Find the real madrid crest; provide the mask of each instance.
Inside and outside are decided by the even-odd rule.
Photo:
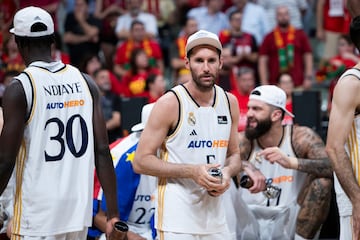
[[[189,112],[188,117],[188,121],[189,125],[194,126],[196,123],[196,119],[193,112]]]

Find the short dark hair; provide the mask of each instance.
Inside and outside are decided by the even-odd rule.
[[[130,27],[131,31],[133,29],[135,25],[140,25],[145,26],[143,22],[139,20],[133,20],[131,23]]]
[[[349,33],[351,40],[359,51],[360,49],[360,15],[352,19],[349,29]]]
[[[146,83],[145,90],[148,91],[149,91],[149,85],[155,82],[156,78],[156,77],[159,75],[155,73],[151,73],[151,75],[150,73],[146,79]]]
[[[240,13],[242,16],[243,14],[241,11],[237,10],[234,11],[232,11],[229,15],[228,19],[231,20],[233,16],[234,15]]]
[[[244,67],[240,67],[237,72],[237,76],[239,77],[244,74],[250,73],[254,76],[255,76],[255,72],[254,69],[246,66],[242,66]]]
[[[37,48],[42,48],[47,47],[45,48],[50,48],[53,43],[55,42],[55,38],[54,34],[49,35],[37,37],[33,37],[19,36],[15,35],[15,40],[17,44],[17,45],[22,47],[27,46]]]

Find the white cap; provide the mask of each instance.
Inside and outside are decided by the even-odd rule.
[[[142,107],[141,118],[141,123],[139,123],[133,126],[131,129],[132,132],[136,132],[141,131],[143,130],[150,115],[152,109],[154,105],[154,103],[150,103],[152,104],[147,104]]]
[[[261,101],[274,106],[280,108],[286,112],[286,113],[292,117],[294,117],[294,115],[286,109],[286,93],[280,88],[274,85],[263,85],[258,87],[257,87],[250,93],[249,100],[253,99]]]
[[[41,8],[37,7],[30,6],[22,9],[17,12],[14,17],[13,23],[14,27],[9,31],[17,36],[26,37],[38,37],[50,35],[54,33],[54,24],[51,16],[48,12]],[[32,26],[36,23],[43,23],[46,27],[46,31],[32,32],[31,30]]]
[[[204,30],[200,30],[194,33],[195,34],[190,35],[187,41],[185,49],[186,54],[192,49],[197,46],[202,45],[209,45],[214,47],[220,50],[221,53],[222,51],[222,45],[217,35],[211,32]]]

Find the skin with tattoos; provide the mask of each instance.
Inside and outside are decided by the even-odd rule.
[[[283,110],[258,100],[250,99],[248,105],[248,121],[246,131],[239,134],[240,142],[240,151],[242,162],[242,168],[255,184],[248,190],[252,193],[257,193],[264,190],[264,185],[258,182],[264,183],[265,177],[253,164],[247,161],[254,155],[254,146],[255,142],[259,146],[261,150],[256,153],[255,161],[259,157],[264,161],[268,161],[272,164],[278,164],[287,169],[291,169],[306,173],[305,180],[297,197],[297,202],[300,207],[297,217],[296,226],[296,233],[304,238],[309,239],[313,238],[326,218],[329,210],[332,185],[332,168],[325,149],[325,145],[321,138],[310,128],[302,126],[292,126],[291,144],[295,157],[287,155],[282,151],[283,141],[286,129],[291,129],[291,127],[282,126],[281,122],[283,117]],[[264,132],[258,129],[266,125]],[[266,178],[272,178],[276,176],[266,176]],[[262,133],[250,134],[255,132],[260,132]],[[282,195],[287,193],[281,191]]]

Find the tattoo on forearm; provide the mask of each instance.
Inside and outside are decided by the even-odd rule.
[[[325,145],[321,138],[312,130],[306,127],[294,127],[292,142],[294,150],[298,158],[299,162],[298,170],[306,172],[313,174],[317,176],[328,177],[332,177],[332,171],[331,164],[326,153],[325,149]]]
[[[332,170],[330,162],[328,158],[320,159],[312,160],[314,159],[306,159],[298,158],[298,170],[301,171],[309,173],[319,177],[332,177]]]

